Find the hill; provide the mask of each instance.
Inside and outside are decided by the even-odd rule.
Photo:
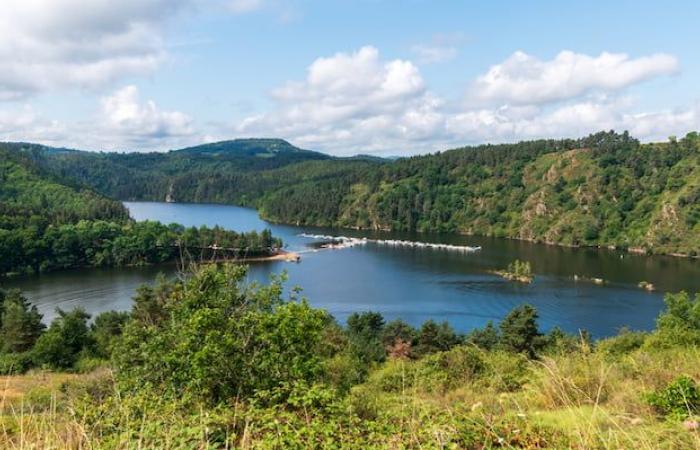
[[[155,222],[136,222],[130,219],[128,212],[121,202],[106,197],[79,183],[47,170],[44,166],[47,158],[76,156],[79,152],[26,144],[0,144],[0,277],[9,273],[32,273],[87,266],[116,266],[150,264],[174,260],[191,251],[203,258],[229,258],[266,257],[275,254],[282,245],[281,241],[272,237],[267,229],[261,232],[238,233],[217,228],[185,228],[177,224],[165,225]]]
[[[244,140],[223,142],[164,153],[132,154],[98,154],[83,152],[39,152],[42,166],[58,176],[74,178],[111,197],[127,200],[163,200],[226,203],[256,207],[265,219],[287,223],[367,229],[448,232],[506,237],[569,246],[613,246],[641,252],[692,255],[700,253],[700,139],[696,133],[661,143],[642,144],[627,134],[610,131],[579,139],[525,141],[520,143],[459,148],[434,154],[394,160],[367,158],[336,158],[299,149],[281,140]]]

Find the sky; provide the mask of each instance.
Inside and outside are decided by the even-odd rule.
[[[324,0],[4,0],[0,16],[0,140],[36,142],[55,146],[104,151],[160,151],[228,139],[250,137],[279,137],[303,148],[339,155],[366,154],[399,156],[433,152],[459,146],[547,138],[580,137],[603,129],[627,130],[642,141],[665,140],[700,128],[700,26],[700,1],[579,1]]]

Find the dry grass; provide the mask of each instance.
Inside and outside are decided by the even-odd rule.
[[[470,433],[484,442],[473,448],[638,449],[700,449],[700,433],[685,430],[682,424],[658,417],[643,399],[644,394],[664,386],[682,373],[700,380],[700,352],[696,349],[673,349],[660,351],[642,350],[614,359],[600,353],[571,353],[527,363],[526,384],[510,392],[491,373],[448,390],[435,389],[430,380],[408,379],[417,373],[401,366],[375,373],[368,383],[354,390],[351,396],[365,418],[378,424],[388,434],[366,448],[464,448],[462,444],[449,447]],[[0,416],[0,449],[209,448],[207,437],[191,431],[198,422],[202,430],[217,412],[204,410],[184,412],[171,404],[149,404],[137,420],[128,412],[133,402],[112,398],[112,405],[98,414],[107,414],[111,423],[87,426],[76,412],[65,384],[87,383],[110,375],[104,371],[86,375],[40,373],[0,378],[2,389]],[[228,411],[224,422],[244,421],[238,437],[230,440],[242,448],[270,448],[266,437],[255,430],[276,419],[273,413],[250,419],[236,418],[238,413]],[[500,369],[506,366],[503,355],[485,354],[485,358]]]

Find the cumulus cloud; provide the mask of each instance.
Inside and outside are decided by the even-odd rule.
[[[138,150],[142,151],[165,150],[199,143],[205,140],[195,127],[191,117],[179,111],[164,110],[151,100],[141,101],[138,89],[134,86],[126,86],[101,99],[97,109],[89,120],[65,122],[47,118],[28,105],[13,108],[10,103],[0,111],[0,141],[24,141],[40,143],[48,145],[95,150]]]
[[[73,138],[65,124],[55,120],[50,120],[42,116],[38,113],[29,105],[24,105],[0,109],[0,140],[7,141],[22,141],[37,142],[52,145],[59,145],[68,139]]]
[[[190,4],[192,0],[94,0],[87,2],[80,0],[4,0],[0,17],[0,100],[19,99],[38,92],[61,88],[91,88],[100,86],[126,76],[151,72],[166,58],[163,28],[168,19]]]
[[[351,53],[338,53],[330,57],[319,58],[309,66],[305,81],[290,82],[272,92],[272,98],[277,102],[277,108],[271,112],[246,118],[236,129],[239,134],[252,135],[261,134],[282,136],[292,139],[298,144],[313,147],[321,147],[340,153],[366,152],[430,138],[435,135],[435,129],[442,126],[441,100],[427,92],[424,81],[417,67],[408,60],[382,60],[377,49],[369,45]]]
[[[190,136],[194,133],[192,126],[192,119],[187,115],[178,111],[165,111],[158,108],[154,101],[150,100],[144,102],[140,102],[138,89],[133,85],[122,88],[113,94],[102,99],[103,127],[109,134],[116,135],[121,142],[141,143],[145,142]]]
[[[652,78],[673,73],[678,70],[678,61],[670,55],[652,55],[634,59],[622,54],[603,53],[596,57],[564,51],[551,61],[543,61],[520,52],[494,66],[473,81],[472,86],[478,86],[481,103],[456,107],[430,92],[416,65],[406,60],[383,60],[376,48],[368,46],[351,53],[340,53],[316,60],[309,66],[304,80],[287,83],[271,92],[277,106],[271,111],[246,118],[234,128],[237,135],[272,135],[285,137],[300,145],[339,154],[365,153],[410,154],[470,143],[514,141],[527,138],[576,137],[604,129],[626,129],[643,139],[662,139],[669,134],[681,134],[700,127],[699,105],[676,111],[638,112],[633,101],[624,95],[625,88]]]
[[[562,50],[553,60],[544,61],[520,51],[518,51],[502,62],[491,67],[487,72],[476,79],[471,88],[470,95],[473,99],[491,102],[501,102],[515,104],[537,104],[570,99],[595,91],[616,91],[652,78],[677,72],[679,67],[678,61],[674,56],[666,54],[656,54],[632,59],[627,54],[603,52],[597,57]]]

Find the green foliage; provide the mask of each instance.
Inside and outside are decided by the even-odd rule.
[[[641,332],[636,332],[625,328],[621,330],[616,336],[601,340],[596,343],[596,349],[600,352],[613,356],[620,356],[628,354],[642,347],[647,339],[647,333]]]
[[[700,294],[696,294],[694,298],[684,291],[676,294],[670,293],[666,294],[664,298],[666,309],[658,316],[656,330],[649,340],[648,345],[660,347],[668,347],[678,345],[695,345],[700,344]]]
[[[382,340],[382,336],[385,323],[384,319],[381,314],[374,312],[365,312],[363,313],[354,313],[349,316],[347,320],[350,351],[353,355],[363,367],[367,368],[373,363],[385,360],[386,352]]]
[[[647,395],[646,400],[652,406],[660,413],[673,419],[680,420],[690,416],[693,416],[700,412],[700,393],[696,382],[691,378],[687,376],[680,376],[670,383],[664,388]]]
[[[509,264],[508,267],[507,272],[511,274],[516,277],[522,277],[529,278],[532,276],[532,272],[530,262],[526,261],[515,260],[515,261]]]
[[[50,173],[43,168],[40,155],[48,149],[0,143],[0,256],[0,276],[10,273],[39,272],[87,266],[118,266],[152,264],[178,259],[199,261],[213,259],[230,259],[270,255],[282,247],[282,242],[271,235],[270,231],[238,233],[217,227],[186,228],[175,224],[165,225],[155,222],[135,222],[130,220],[127,211],[120,202],[108,199],[69,180],[63,176]]]
[[[34,363],[39,366],[44,366],[55,369],[68,369],[74,366],[82,353],[88,353],[92,351],[94,344],[88,325],[89,315],[82,308],[67,312],[57,309],[58,315],[49,328],[37,341],[32,351]]]
[[[699,143],[691,132],[684,138],[663,143],[641,144],[627,133],[600,132],[581,139],[544,140],[461,148],[433,154],[389,161],[364,158],[349,159],[333,158],[311,152],[297,152],[286,143],[238,141],[161,154],[101,154],[24,148],[43,168],[59,176],[77,179],[108,195],[122,199],[163,200],[168,194],[179,201],[232,203],[256,207],[269,220],[296,224],[418,231],[457,232],[516,238],[567,245],[637,247],[658,253],[700,254],[700,232]],[[269,150],[277,145],[281,151]]]
[[[183,393],[212,402],[252,395],[257,392],[275,390],[284,382],[293,383],[297,381],[311,382],[321,378],[322,372],[319,348],[327,320],[326,312],[311,309],[305,301],[283,301],[281,281],[276,279],[267,287],[244,286],[245,268],[234,265],[213,266],[213,265],[199,269],[184,282],[174,281],[178,286],[171,289],[171,297],[164,305],[170,319],[154,326],[133,320],[124,328],[122,341],[114,352],[121,382],[131,389],[151,387],[178,395]]]
[[[8,353],[0,354],[0,375],[7,375],[22,374],[31,368],[33,364],[32,355],[28,352],[23,353]]]
[[[500,344],[505,350],[515,352],[526,354],[529,358],[534,358],[539,347],[541,346],[540,334],[537,322],[538,316],[536,310],[530,305],[525,304],[515,308],[506,316],[500,324],[501,337]]]
[[[417,338],[418,334],[416,329],[407,323],[400,319],[396,319],[386,324],[383,329],[382,334],[382,340],[385,347],[389,347],[398,341],[413,343]]]
[[[110,359],[113,347],[120,336],[126,323],[131,315],[127,312],[107,311],[96,316],[96,317],[90,328],[90,333],[91,337],[94,342],[94,352],[99,358]]]
[[[499,330],[495,327],[492,321],[489,321],[483,329],[474,329],[465,337],[465,341],[486,350],[492,350],[500,343],[500,337]]]
[[[427,320],[421,327],[418,332],[415,349],[414,353],[418,356],[422,356],[441,351],[446,351],[459,344],[462,340],[447,322],[437,323],[432,320]]]
[[[31,349],[41,334],[45,327],[41,321],[42,316],[34,305],[30,305],[28,301],[18,291],[14,290],[6,293],[0,290],[0,352],[11,353],[18,353],[25,352]]]

